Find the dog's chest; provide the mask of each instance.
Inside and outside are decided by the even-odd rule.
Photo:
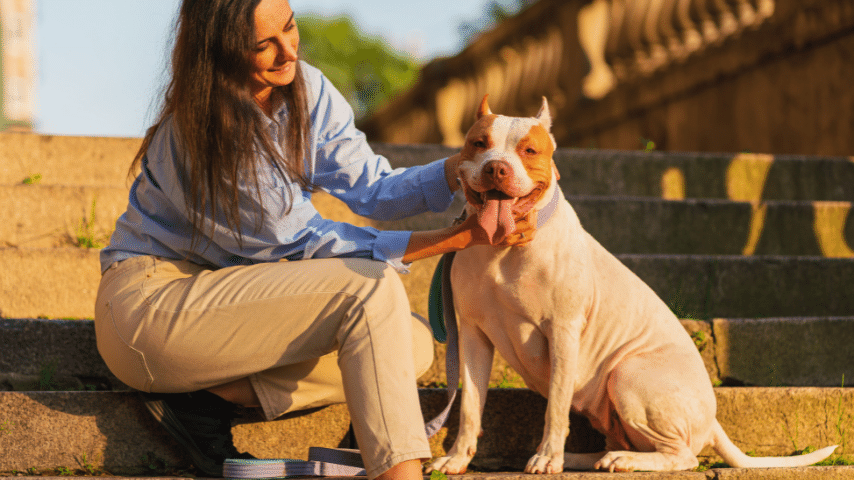
[[[542,295],[542,286],[547,280],[548,276],[543,266],[526,260],[524,255],[489,255],[490,247],[481,248],[476,247],[457,254],[452,275],[454,294],[458,307],[463,307],[463,316],[471,318],[489,318],[513,316],[536,323],[549,309],[549,295]]]

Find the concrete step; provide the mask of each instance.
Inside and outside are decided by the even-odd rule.
[[[854,217],[850,202],[768,201],[760,204],[709,199],[665,200],[648,197],[570,196],[569,201],[577,213],[584,227],[611,252],[622,253],[740,255],[788,255],[842,257],[854,257]]]
[[[148,416],[136,392],[0,392],[0,472],[25,472],[28,468],[44,469],[60,467],[79,470],[84,464],[116,474],[150,474],[165,465],[172,469],[187,466],[189,461],[172,440]],[[854,409],[854,389],[830,388],[717,388],[718,419],[736,445],[755,454],[781,456],[809,446],[846,445],[846,450],[836,450],[842,459],[852,460],[850,447],[854,442],[851,413]],[[541,440],[546,400],[526,389],[490,389],[483,418],[483,434],[471,467],[473,471],[520,471]],[[335,447],[346,444],[349,416],[344,405],[333,406],[272,422],[260,422],[256,414],[248,414],[233,430],[237,448],[263,458],[306,458],[308,446]],[[602,437],[581,417],[573,415],[567,449],[576,452],[600,451],[604,445]],[[456,436],[458,423],[458,401],[445,427],[430,441],[433,456],[444,455]],[[446,401],[444,390],[420,389],[419,393],[425,418],[431,418],[443,408]],[[700,454],[704,461],[719,461],[713,451],[707,448]],[[848,471],[843,466],[819,472]]]
[[[561,174],[560,184],[566,195],[641,196],[675,199],[684,198],[713,198],[743,201],[784,200],[854,201],[854,157],[828,157],[737,153],[657,152],[559,148],[553,156]],[[456,149],[431,145],[393,145],[372,143],[375,153],[388,157],[394,165],[406,166],[424,163],[456,153]]]
[[[843,316],[854,314],[854,296],[848,295],[843,286],[854,285],[854,262],[850,259],[811,257],[761,256],[663,255],[621,254],[616,256],[643,280],[682,318],[708,319],[713,318],[741,318]]]
[[[554,156],[562,175],[561,184],[567,195],[620,195],[677,198],[719,198],[750,201],[758,199],[840,201],[854,201],[854,163],[851,158],[718,153],[616,151],[608,150],[559,149]],[[0,184],[17,184],[38,174],[42,184],[127,186],[127,168],[142,141],[137,138],[115,138],[48,136],[20,133],[0,134]],[[372,143],[376,153],[387,156],[395,167],[422,164],[457,153],[457,149],[433,145],[395,145]]]
[[[682,323],[697,345],[711,380],[729,385],[780,386],[843,386],[846,377],[851,384],[854,374],[854,317],[816,317],[809,318],[728,319],[720,318],[709,321],[683,319]],[[93,321],[82,320],[0,319],[0,326],[5,346],[0,351],[0,390],[29,390],[74,388],[105,390],[126,388],[123,384],[111,374],[97,352]],[[444,357],[445,345],[436,343],[434,365],[418,382],[424,386],[445,383]],[[493,385],[514,380],[513,385],[523,386],[507,369],[505,362],[496,354],[492,380]]]
[[[141,143],[141,139],[135,138],[60,136],[42,135],[27,133],[2,133],[0,137],[0,183],[5,185],[20,184],[28,179],[42,185],[93,185],[119,187],[129,185],[127,178],[128,169]]]
[[[0,185],[0,218],[5,219],[0,226],[0,245],[39,248],[77,245],[91,241],[101,246],[105,245],[115,227],[115,221],[126,209],[128,201],[128,191],[125,187],[46,185]]]
[[[586,229],[610,251],[622,253],[805,255],[844,257],[854,256],[854,213],[849,202],[768,201],[760,205],[723,200],[693,199],[675,201],[644,197],[570,196],[570,201]],[[128,190],[123,187],[47,185],[0,185],[0,217],[7,220],[0,225],[0,241],[7,246],[21,246],[33,248],[76,245],[83,239],[95,240],[100,244],[106,243],[117,219],[126,209]],[[461,201],[444,214],[425,214],[406,221],[388,222],[372,222],[350,212],[344,204],[325,194],[320,193],[314,196],[317,207],[326,217],[355,224],[374,225],[386,229],[427,229],[447,226],[462,209]]]
[[[715,153],[659,152],[559,149],[554,156],[561,174],[561,185],[566,195],[609,195],[648,196],[673,199],[686,198],[716,198],[742,201],[785,200],[854,201],[854,157],[820,157],[810,156]]]
[[[854,284],[854,260],[838,258],[767,256],[656,255],[620,254],[618,258],[648,284],[682,317],[699,319],[724,318],[847,316],[854,315],[854,296],[846,294],[843,286]],[[0,273],[0,317],[15,318],[89,318],[93,316],[95,295],[100,278],[99,251],[94,249],[66,248],[48,249],[0,248],[0,261],[5,267]],[[425,314],[427,290],[437,259],[430,259],[414,263],[411,274],[402,276],[415,312]]]
[[[701,472],[636,473],[579,472],[565,472],[558,474],[543,475],[539,478],[551,480],[620,480],[640,478],[646,479],[679,480],[754,480],[758,479],[767,480],[845,480],[854,478],[854,466],[813,466],[812,467],[767,469],[756,470],[725,468],[716,468]],[[530,475],[519,472],[477,472],[450,477],[462,480],[530,480]],[[173,480],[198,478],[189,475],[185,472],[179,472],[173,476],[136,476],[132,477],[100,476],[103,480],[111,479],[132,478],[136,480]],[[63,476],[42,476],[43,480],[70,480],[91,479],[91,476],[67,476],[63,473]],[[352,480],[353,477],[324,477],[328,480]],[[18,478],[0,476],[1,480],[10,480]],[[51,471],[55,475],[63,472]]]

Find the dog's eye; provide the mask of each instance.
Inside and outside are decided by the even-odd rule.
[[[525,151],[526,154],[531,155],[536,155],[537,153],[537,151],[535,149],[531,148],[527,148]]]
[[[473,142],[473,146],[480,149],[481,148],[486,148],[486,143],[483,141],[481,140],[477,140]]]

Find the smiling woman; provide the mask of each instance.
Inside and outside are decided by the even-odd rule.
[[[257,43],[253,55],[253,70],[251,76],[251,90],[256,101],[268,115],[272,115],[272,106],[271,95],[274,88],[288,85],[294,81],[296,74],[300,39],[298,29],[294,19],[294,13],[286,0],[270,0],[259,4],[255,11],[255,30]]]
[[[224,460],[252,456],[236,451],[230,431],[237,405],[258,409],[269,421],[289,412],[347,401],[368,478],[419,480],[420,461],[430,457],[415,380],[429,367],[433,357],[431,335],[426,322],[413,318],[399,275],[414,260],[489,242],[486,234],[474,220],[431,232],[381,231],[322,218],[312,204],[312,193],[321,189],[343,201],[356,214],[379,220],[393,220],[425,212],[446,210],[453,199],[459,155],[412,168],[392,170],[387,160],[373,153],[363,134],[355,128],[353,109],[319,70],[299,59],[299,32],[287,0],[183,0],[177,23],[171,77],[157,122],[148,130],[131,171],[139,172],[130,191],[127,211],[118,220],[110,244],[101,253],[102,278],[97,297],[95,320],[98,350],[114,374],[126,384],[146,393],[146,405],[157,421],[188,451],[202,474],[221,477]]]

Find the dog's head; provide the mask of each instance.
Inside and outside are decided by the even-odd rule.
[[[536,213],[549,198],[543,198],[558,175],[552,157],[556,144],[550,132],[551,118],[545,97],[537,117],[530,118],[501,116],[492,113],[487,102],[488,95],[484,97],[476,115],[476,122],[467,133],[465,145],[462,150],[458,172],[469,207],[470,213],[475,213],[481,226],[490,236],[493,244],[508,243],[523,221],[535,226]]]

